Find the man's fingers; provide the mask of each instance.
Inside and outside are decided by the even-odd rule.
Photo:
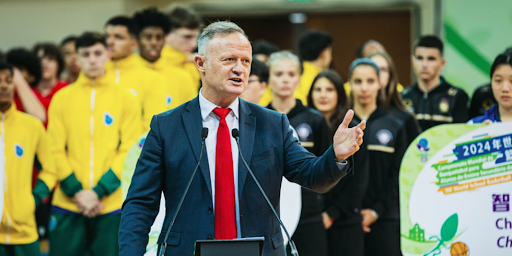
[[[343,121],[340,126],[342,126],[344,128],[348,128],[349,125],[352,120],[354,115],[354,111],[351,109],[349,109],[346,114],[343,120]]]
[[[100,213],[103,208],[103,204],[99,203],[93,207],[84,211],[83,213],[85,217],[91,218],[96,216]]]
[[[363,120],[356,126],[358,127],[362,130],[365,130],[366,126],[366,122],[367,121]]]

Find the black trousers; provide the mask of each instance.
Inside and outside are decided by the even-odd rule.
[[[365,256],[380,256],[384,255],[389,256],[401,256],[400,239],[400,225],[398,220],[394,221],[389,221],[385,220],[379,221],[379,220],[370,226],[371,232],[365,234],[364,240],[365,248]]]
[[[327,231],[328,237],[328,256],[364,256],[364,233],[361,225],[362,224],[358,223],[353,225],[333,226]]]
[[[300,256],[327,256],[327,232],[324,227],[323,222],[316,222],[312,223],[304,224],[299,224],[297,228],[292,237],[292,239],[295,243]],[[286,249],[287,255],[291,255],[289,244]]]

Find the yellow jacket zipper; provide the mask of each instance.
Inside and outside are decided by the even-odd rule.
[[[120,76],[119,60],[117,60],[116,63],[116,73],[115,84],[119,84]]]
[[[94,117],[95,97],[95,93],[94,82],[93,80],[93,85],[91,91],[90,110],[91,108],[90,125],[90,173],[89,178],[90,186],[91,190],[93,188],[94,170],[94,142],[93,138],[94,134]]]

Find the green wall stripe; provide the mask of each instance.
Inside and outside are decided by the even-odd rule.
[[[453,46],[457,52],[458,52],[479,70],[484,74],[488,75],[492,64],[484,57],[477,51],[477,49],[464,39],[453,26],[445,22],[444,24],[445,36],[447,43]]]

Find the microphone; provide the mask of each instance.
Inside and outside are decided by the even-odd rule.
[[[166,241],[167,241],[169,234],[174,224],[176,218],[179,212],[183,202],[190,187],[194,177],[200,164],[203,154],[205,143],[205,139],[207,138],[208,134],[208,128],[204,127],[203,126],[201,133],[202,142],[199,160],[198,161],[193,173],[189,180],[184,192],[179,203],[176,211],[168,228],[165,236],[164,241],[160,247],[160,251],[158,255],[161,256],[165,255],[165,253],[167,245]]]
[[[239,130],[235,128],[235,129],[232,130],[232,137],[235,138],[238,148],[239,154],[241,158],[243,163],[252,177],[260,191],[264,197],[267,203],[271,209],[275,216],[278,221],[279,221],[280,225],[283,229],[288,239],[290,246],[291,250],[291,254],[294,256],[299,256],[297,249],[294,243],[291,239],[289,234],[286,228],[282,222],[280,218],[270,201],[260,184],[249,166],[243,156],[241,152],[241,150],[239,142]]]

